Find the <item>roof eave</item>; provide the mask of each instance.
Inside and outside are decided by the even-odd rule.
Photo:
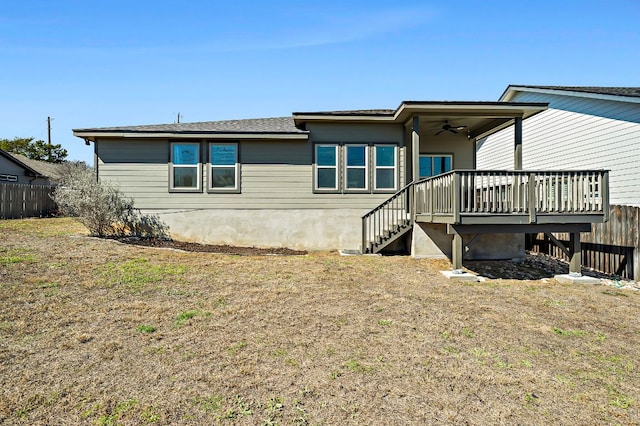
[[[308,132],[292,133],[284,132],[280,133],[276,132],[169,132],[139,131],[123,130],[99,131],[87,129],[75,129],[72,134],[87,141],[95,141],[97,137],[106,138],[170,138],[193,139],[250,139],[254,140],[258,139],[275,140],[308,140]]]
[[[452,115],[456,114],[470,116],[503,117],[518,117],[527,118],[548,109],[548,103],[480,102],[417,102],[405,101],[398,109],[395,114],[395,119],[402,122],[407,120],[412,116],[417,114],[420,115]]]
[[[527,92],[558,95],[571,96],[594,99],[634,103],[640,103],[640,97],[606,94],[560,89],[541,88],[523,85],[509,85],[505,90],[499,99],[499,101],[509,102],[518,92]]]

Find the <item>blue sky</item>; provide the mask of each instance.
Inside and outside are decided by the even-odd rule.
[[[72,128],[168,123],[174,122],[179,111],[185,122],[281,116],[300,111],[375,108],[395,108],[403,100],[496,100],[508,84],[628,86],[640,86],[640,0],[579,1],[575,0],[503,1],[499,0],[383,1],[218,1],[22,0],[3,2],[0,13],[0,138],[31,137],[47,140],[46,116],[52,116],[52,141],[64,145],[72,159],[93,161],[92,149],[70,133]]]

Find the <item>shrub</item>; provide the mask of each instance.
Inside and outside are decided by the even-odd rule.
[[[133,200],[127,197],[113,184],[97,180],[94,171],[83,163],[75,163],[67,166],[65,172],[52,196],[62,213],[69,216],[75,217],[89,229],[91,235],[100,237],[111,236],[134,236],[167,238],[168,227],[155,215],[146,215],[134,208]]]

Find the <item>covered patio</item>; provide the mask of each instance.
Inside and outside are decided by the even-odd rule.
[[[589,232],[592,223],[607,222],[609,213],[608,170],[522,170],[522,121],[546,109],[546,104],[485,102],[404,102],[396,112],[396,119],[404,120],[408,143],[406,153],[407,179],[410,183],[362,218],[363,237],[362,250],[365,254],[380,252],[399,238],[413,230],[412,254],[416,254],[416,234],[421,224],[433,224],[440,227],[442,235],[431,240],[449,241],[450,246],[442,250],[451,259],[454,270],[460,270],[466,252],[486,234],[514,234],[567,232],[571,235],[569,248],[554,240],[569,257],[571,274],[578,275],[581,270],[581,255],[580,232]],[[510,126],[514,129],[513,170],[475,170],[476,142],[489,135]],[[425,153],[446,153],[450,159],[450,170],[435,170],[443,173],[425,177],[421,161]]]

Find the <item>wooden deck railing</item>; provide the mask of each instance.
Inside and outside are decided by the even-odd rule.
[[[393,236],[402,232],[412,224],[412,219],[411,208],[413,204],[412,199],[412,184],[409,184],[397,192],[384,202],[366,214],[362,218],[362,253],[371,253],[375,252],[376,247],[380,247]]]
[[[413,182],[402,189],[362,217],[362,253],[376,252],[408,229],[416,219],[427,222],[458,224],[467,223],[481,224],[486,223],[500,224],[527,223],[561,223],[570,216],[572,223],[607,221],[609,212],[608,170],[550,171],[461,170],[455,170],[447,173]]]
[[[609,207],[608,186],[608,171],[601,170],[561,171],[514,171],[456,170],[434,177],[421,180],[414,183],[415,193],[415,213],[444,217],[449,215],[451,223],[460,223],[460,216],[487,215],[529,215],[530,223],[535,223],[537,215],[598,214],[607,215]]]

